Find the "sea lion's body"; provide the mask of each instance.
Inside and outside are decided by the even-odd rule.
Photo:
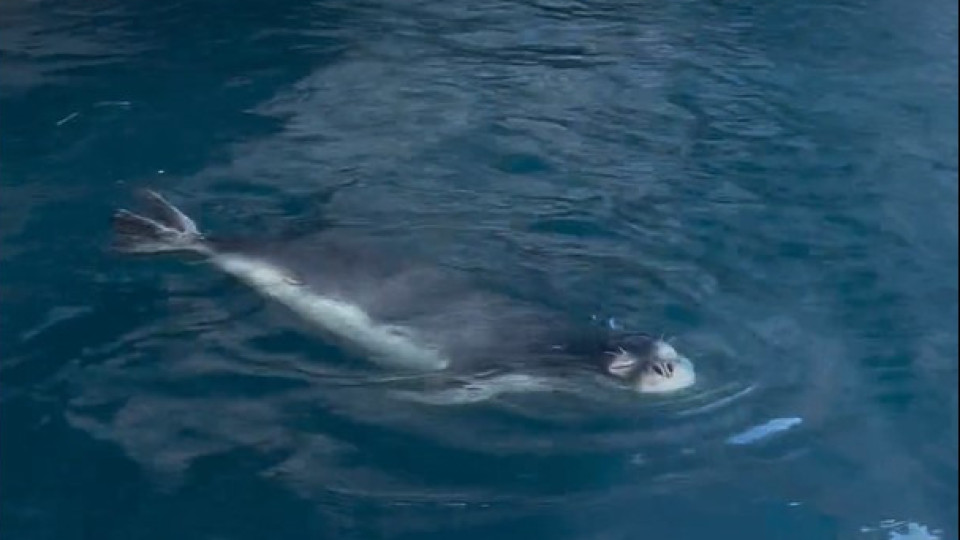
[[[492,292],[458,271],[424,264],[416,257],[404,256],[376,241],[333,231],[323,231],[289,240],[265,243],[212,241],[217,251],[281,266],[299,286],[317,295],[349,303],[361,310],[373,321],[409,332],[416,340],[433,349],[447,361],[442,369],[452,372],[504,369],[560,367],[600,368],[603,354],[601,328],[593,328],[588,320],[578,321],[561,311]]]

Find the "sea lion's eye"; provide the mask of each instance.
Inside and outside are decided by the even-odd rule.
[[[666,376],[663,368],[660,364],[654,364],[653,367],[654,372],[663,377],[665,377]]]
[[[667,371],[671,377],[672,376],[673,376],[675,369],[674,365],[672,363],[668,363],[667,365],[666,363]]]

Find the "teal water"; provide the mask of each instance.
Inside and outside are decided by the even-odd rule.
[[[611,539],[957,538],[957,6],[951,2],[559,2],[191,2],[5,0],[0,6],[0,533],[3,539],[506,538]],[[669,336],[702,370],[697,391],[668,400],[582,399],[540,392],[452,407],[400,400],[394,384],[330,364],[335,351],[293,330],[287,316],[231,282],[195,265],[118,258],[106,252],[110,213],[142,185],[167,192],[211,229],[255,237],[292,225],[343,229],[425,252],[436,266],[457,268],[495,286]]]

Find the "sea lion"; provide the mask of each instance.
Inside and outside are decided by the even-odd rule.
[[[141,195],[148,207],[145,215],[121,209],[113,213],[113,249],[128,254],[192,253],[242,282],[261,295],[287,308],[330,340],[382,366],[407,370],[430,371],[476,369],[494,364],[516,367],[589,365],[642,393],[670,392],[692,385],[695,380],[693,365],[665,341],[645,334],[625,334],[594,328],[587,328],[539,309],[469,287],[433,269],[406,265],[391,265],[330,234],[308,246],[301,241],[270,246],[217,240],[202,233],[194,220],[153,190],[142,190]]]

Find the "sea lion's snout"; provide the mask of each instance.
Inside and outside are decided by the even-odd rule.
[[[692,362],[679,354],[673,346],[662,340],[643,334],[637,334],[624,339],[618,346],[618,351],[611,353],[612,357],[607,366],[608,373],[626,381],[638,391],[644,393],[662,393],[676,391],[692,385],[695,381],[695,374]]]

